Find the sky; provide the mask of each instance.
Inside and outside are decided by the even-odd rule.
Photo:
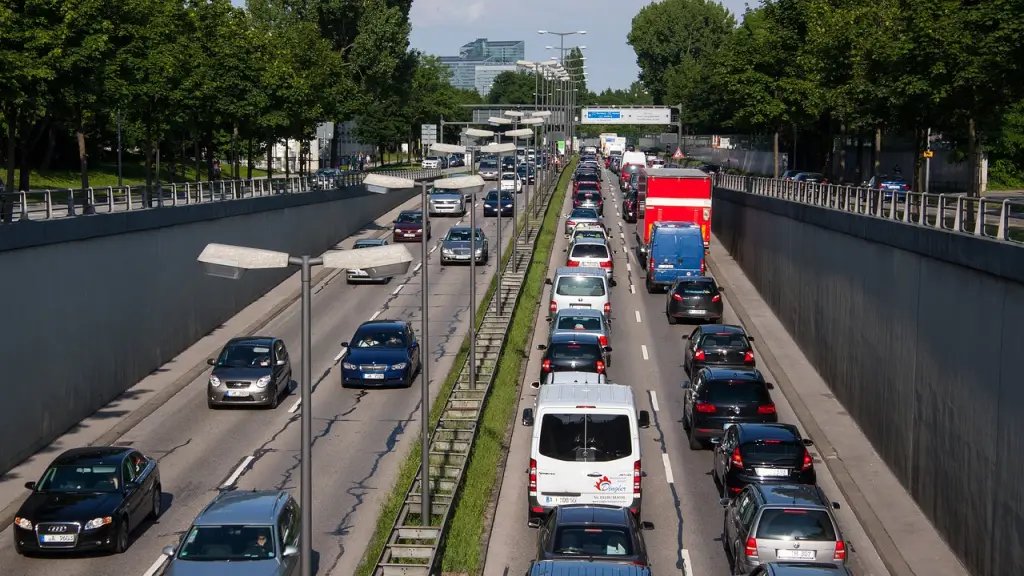
[[[584,46],[588,76],[588,86],[591,91],[599,92],[606,88],[620,89],[628,87],[637,78],[638,70],[634,51],[626,42],[633,16],[648,3],[640,0],[519,0],[513,3],[506,0],[413,0],[410,17],[413,28],[410,39],[412,47],[436,56],[457,56],[461,46],[477,38],[493,40],[525,40],[526,60],[544,60],[558,55],[559,37],[537,34],[539,29],[562,32],[584,30],[586,35],[565,36],[565,47]],[[747,3],[757,4],[756,0],[719,0],[740,19]],[[545,46],[554,46],[556,50],[547,50]]]

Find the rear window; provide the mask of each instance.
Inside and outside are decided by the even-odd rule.
[[[706,282],[683,281],[676,285],[675,290],[675,294],[698,295],[709,295],[714,293],[716,288],[712,283]]]
[[[608,259],[609,257],[608,250],[606,246],[598,244],[584,244],[574,246],[570,258],[585,258]]]
[[[803,459],[804,449],[803,445],[791,441],[767,440],[757,440],[744,443],[741,446],[742,453],[751,460],[756,460],[762,462],[772,462],[780,464],[785,464],[781,461],[799,461]]]
[[[553,552],[563,555],[600,556],[633,556],[631,536],[623,529],[618,527],[584,526],[566,526],[558,529],[556,533]]]
[[[582,229],[577,229],[574,234],[573,241],[583,238],[590,238],[605,241],[607,240],[606,234],[600,230],[589,228]]]
[[[559,279],[556,289],[556,294],[566,296],[586,296],[601,297],[606,295],[604,279],[592,276],[566,276]]]
[[[827,512],[819,510],[787,509],[777,509],[771,508],[763,511],[758,527],[756,538],[776,540],[817,541],[836,541],[836,532]]]
[[[591,192],[580,192],[576,194],[575,199],[580,202],[587,201],[597,201],[601,199],[601,197],[599,193],[595,191]]]
[[[582,330],[597,331],[602,329],[602,323],[600,318],[592,316],[559,316],[556,329],[563,330]]]
[[[584,172],[577,174],[576,180],[580,182],[594,182],[598,181],[598,177],[596,174]]]
[[[705,396],[704,400],[712,404],[757,403],[766,403],[771,401],[766,386],[762,383],[723,381],[709,381],[705,387]]]
[[[591,208],[578,208],[573,210],[570,214],[569,218],[588,218],[597,219],[598,217],[597,211]]]
[[[637,172],[640,167],[639,165],[633,164],[629,164],[622,169],[623,172],[631,174]]]
[[[599,348],[596,344],[578,343],[552,343],[548,349],[548,356],[553,360],[557,360],[561,361],[566,360],[570,361],[575,360],[585,362],[592,362],[601,359],[601,353]]]
[[[700,343],[700,348],[718,348],[741,349],[746,350],[750,347],[746,337],[741,334],[707,334],[702,339]]]
[[[539,444],[539,453],[543,456],[561,461],[576,462],[605,462],[626,458],[632,455],[631,431],[629,417],[623,414],[612,415],[606,414],[546,414],[542,417]]]

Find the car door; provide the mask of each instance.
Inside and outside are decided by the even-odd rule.
[[[285,361],[285,365],[283,367],[283,371],[282,386],[286,389],[290,389],[293,374],[292,371],[292,366],[290,362],[290,355],[283,341],[279,341],[282,356]]]
[[[730,551],[735,555],[737,550],[737,544],[745,539],[741,540],[739,536],[740,532],[740,519],[749,509],[752,505],[753,499],[751,491],[746,488],[727,508],[725,527],[726,532],[725,537]]]
[[[272,378],[275,388],[275,392],[280,391],[284,386],[285,366],[279,366],[279,361],[285,360],[285,357],[283,353],[283,346],[281,341],[275,341],[273,348],[272,372],[273,378]]]
[[[410,360],[410,374],[414,374],[420,368],[421,356],[421,351],[414,331],[407,325],[405,329],[406,335],[406,341],[408,344],[407,353]]]
[[[557,512],[549,514],[545,522],[540,528],[538,539],[538,550],[536,558],[541,559],[545,558],[546,553],[548,549],[554,550],[554,543],[553,539],[556,531],[556,520]]]
[[[746,500],[745,504],[738,508],[735,520],[735,532],[734,547],[733,549],[737,556],[744,550],[744,546],[751,528],[758,509],[758,503],[756,498],[751,490],[745,490]]]
[[[128,530],[131,531],[141,521],[144,516],[142,511],[143,495],[145,491],[142,485],[136,483],[138,476],[135,470],[135,467],[129,458],[125,457],[121,462],[121,488],[124,500],[124,506],[129,518]]]
[[[735,427],[730,427],[723,437],[721,442],[715,448],[714,452],[713,463],[718,479],[722,481],[724,489],[725,478],[729,468],[731,455],[730,456],[738,441],[737,436],[737,431]]]

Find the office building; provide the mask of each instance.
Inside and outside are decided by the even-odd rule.
[[[515,64],[516,61],[525,59],[525,41],[490,41],[485,38],[480,38],[461,46],[459,54],[461,59],[482,61],[486,60],[494,64]]]
[[[440,58],[441,62],[447,66],[451,72],[450,82],[454,87],[462,89],[475,89],[482,95],[487,95],[495,77],[502,72],[515,70],[515,61],[525,59],[525,41],[490,41],[485,38],[479,38],[462,46],[459,51],[459,56],[445,56]]]

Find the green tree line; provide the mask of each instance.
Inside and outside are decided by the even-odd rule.
[[[634,17],[628,41],[636,52],[642,82],[657,104],[683,105],[683,121],[690,132],[707,133],[728,130],[771,138],[775,151],[800,143],[795,161],[800,167],[823,168],[830,165],[834,141],[849,138],[872,143],[873,171],[878,174],[882,135],[893,134],[912,136],[919,160],[928,146],[927,130],[941,134],[971,167],[972,192],[978,191],[982,153],[987,151],[995,178],[1019,178],[1024,164],[1024,19],[1024,1],[1012,0],[762,0],[757,8],[748,8],[740,23],[720,4],[703,0],[667,0],[646,6]],[[838,146],[840,174],[845,167],[845,146]]]

